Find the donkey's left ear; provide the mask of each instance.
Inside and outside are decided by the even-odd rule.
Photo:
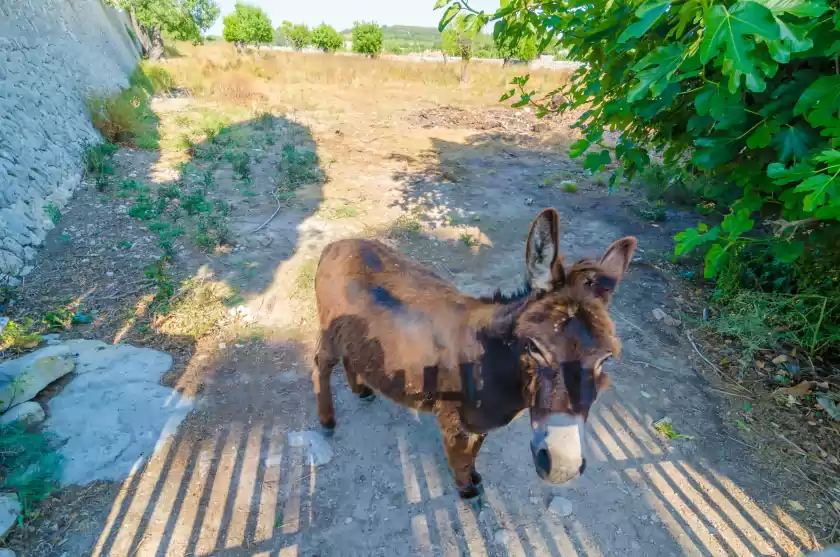
[[[614,242],[607,250],[601,260],[600,265],[605,275],[602,280],[597,281],[596,288],[600,288],[599,294],[603,295],[608,298],[622,278],[629,266],[637,246],[637,238],[628,236]]]
[[[561,258],[559,256],[559,216],[556,210],[550,208],[542,211],[533,222],[530,229],[526,245],[526,266],[528,282],[534,290],[546,292],[552,291],[556,283],[562,283],[564,278]]]

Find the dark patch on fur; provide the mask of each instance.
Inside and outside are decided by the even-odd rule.
[[[383,265],[382,261],[376,253],[369,246],[365,245],[360,248],[360,255],[365,265],[370,269],[377,272],[381,272],[383,269]]]
[[[403,303],[384,287],[377,286],[370,289],[370,293],[374,302],[380,306],[395,312],[405,309]]]
[[[594,380],[594,371],[590,369],[584,369],[579,361],[563,363],[561,367],[565,386],[573,412],[577,414],[587,415],[591,406],[595,399],[596,392]]]

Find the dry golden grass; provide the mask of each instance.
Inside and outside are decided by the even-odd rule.
[[[171,60],[166,64],[179,86],[186,88],[196,97],[245,105],[257,103],[297,109],[342,108],[351,111],[361,105],[402,104],[406,101],[416,102],[418,107],[440,104],[483,105],[498,106],[498,100],[514,76],[529,72],[523,68],[508,68],[481,62],[473,62],[470,67],[468,85],[460,85],[460,65],[455,63],[417,62],[338,55],[268,51],[253,51],[239,55],[227,43],[201,46],[178,45],[185,56]],[[568,81],[571,72],[548,70],[533,70],[531,74],[531,87],[539,92],[547,92]]]

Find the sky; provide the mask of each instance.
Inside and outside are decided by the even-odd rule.
[[[324,23],[331,25],[339,31],[350,28],[355,21],[373,21],[382,25],[408,25],[436,27],[444,10],[433,11],[435,0],[246,0],[245,3],[260,7],[267,13],[272,22],[273,27],[277,27],[284,19],[296,23],[304,23],[312,27]],[[222,36],[222,18],[233,11],[236,0],[217,0],[221,13],[220,17],[207,33]],[[477,10],[493,11],[499,7],[499,0],[472,0],[469,5]]]

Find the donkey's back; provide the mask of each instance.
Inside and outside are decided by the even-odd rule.
[[[469,322],[476,314],[473,307],[476,301],[461,294],[450,284],[425,267],[377,241],[353,239],[334,242],[324,249],[316,272],[315,287],[321,333],[316,359],[323,359],[317,366],[322,369],[342,360],[351,386],[360,395],[368,394],[363,385],[371,387],[398,403],[417,408],[423,407],[430,389],[437,391],[461,388],[458,375],[436,377],[434,386],[429,385],[428,370],[458,370],[458,362],[474,360],[480,350]]]

